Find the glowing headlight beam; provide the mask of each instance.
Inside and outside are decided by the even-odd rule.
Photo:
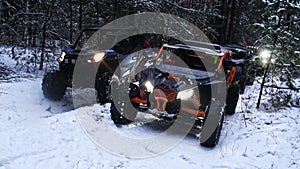
[[[146,81],[145,86],[147,89],[148,90],[152,93],[153,93],[153,91],[154,87],[150,81]]]
[[[65,55],[66,57],[66,52],[63,51],[60,56],[61,57],[57,58],[58,63],[59,62],[63,62]]]
[[[103,58],[105,56],[105,52],[99,52],[101,53],[96,53],[93,58],[95,62],[100,62]]]
[[[194,92],[192,89],[187,89],[189,90],[180,91],[177,96],[177,99],[185,100],[189,99],[193,96]]]

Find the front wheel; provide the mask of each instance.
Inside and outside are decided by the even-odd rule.
[[[97,93],[98,99],[100,104],[104,104],[109,102],[110,85],[111,77],[111,76],[107,74],[104,74],[102,75],[96,79],[96,82],[95,87],[97,91]]]
[[[123,89],[125,89],[128,87],[123,87],[128,85],[121,85],[121,89],[116,83],[112,83],[111,88],[119,92],[115,94],[110,98],[112,98],[111,105],[110,114],[111,112],[111,118],[116,125],[125,125],[131,123],[135,118],[137,114],[137,110],[133,105],[131,102],[128,91]]]
[[[134,109],[136,108],[133,108],[130,102],[121,101],[116,103],[113,101],[111,104],[110,114],[111,112],[111,118],[115,124],[126,125],[126,124],[130,124],[135,118],[137,114],[137,110]]]
[[[43,79],[42,84],[42,90],[45,97],[51,100],[60,100],[64,95],[66,91],[67,86],[66,83],[67,79],[65,74],[57,70],[52,70],[54,71],[47,72]]]
[[[211,101],[211,104],[203,125],[201,131],[200,143],[202,146],[209,147],[213,147],[217,145],[218,144],[222,128],[224,119],[224,112],[222,108],[223,107],[220,102],[215,101]]]

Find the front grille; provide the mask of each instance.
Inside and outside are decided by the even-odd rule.
[[[64,62],[66,64],[76,64],[76,59],[65,59]]]

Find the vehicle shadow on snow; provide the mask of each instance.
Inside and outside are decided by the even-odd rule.
[[[68,112],[82,107],[87,107],[95,105],[93,104],[98,104],[96,98],[95,100],[96,93],[95,89],[90,88],[78,89],[75,90],[71,88],[67,88],[66,92],[62,99],[61,99],[58,101],[51,101],[45,98],[41,100],[45,101],[46,99],[46,104],[48,104],[49,105],[46,110],[52,114],[60,114]]]
[[[174,128],[173,130],[168,130],[174,123],[174,119],[173,121],[169,121],[161,119],[159,119],[153,116],[151,118],[151,115],[139,112],[137,117],[134,122],[128,125],[115,125],[121,130],[125,128],[129,133],[131,129],[132,130],[140,130],[146,132],[144,133],[149,133],[149,135],[159,135],[164,133],[165,132],[169,132],[167,133],[175,136],[179,136],[186,135],[185,137],[191,138],[197,140],[201,131],[198,127],[197,129],[196,126],[192,127],[188,133],[185,132],[186,128],[190,127],[186,124],[182,123],[180,128],[177,128],[174,132]]]
[[[50,117],[57,114],[62,114],[68,112],[69,112],[75,109],[74,106],[72,97],[72,93],[71,89],[67,89],[67,91],[65,95],[61,100],[57,101],[52,101],[45,98],[42,99],[42,104],[47,106],[45,110],[51,114],[47,116],[45,116],[45,118]]]
[[[116,125],[117,129],[122,131],[126,135],[130,135],[134,137],[134,133],[144,133],[142,137],[149,137],[156,136],[162,134],[168,130],[172,125],[175,121],[171,121],[159,119],[151,115],[145,113],[139,112],[136,119],[133,123],[126,125]],[[95,101],[90,98],[94,97],[95,91],[90,89],[82,89],[77,93],[72,93],[72,89],[68,88],[66,93],[64,97],[59,101],[48,101],[49,107],[48,105],[47,111],[51,113],[49,116],[45,116],[44,118],[47,118],[57,114],[67,113],[76,109],[84,107],[90,107],[95,105]],[[99,107],[100,112],[93,112],[87,113],[93,116],[104,118],[106,122],[111,123],[112,121],[110,118],[110,111],[109,104],[101,105],[97,103]],[[168,134],[174,135],[174,137],[178,136],[182,136],[182,134],[186,135],[185,137],[199,141],[199,133],[202,131],[194,126],[189,133],[185,133],[179,130],[178,131],[168,132]],[[183,129],[184,127],[186,124],[182,124]],[[74,96],[75,98],[75,107],[74,105]],[[85,110],[89,112],[89,109]],[[96,116],[100,114],[102,116]]]

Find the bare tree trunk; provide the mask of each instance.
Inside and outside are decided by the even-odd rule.
[[[119,9],[118,2],[119,4],[118,0],[114,0],[114,20],[118,18],[119,16]]]
[[[26,0],[25,5],[25,14],[24,21],[25,19],[24,24],[25,22],[24,27],[25,25],[24,32],[24,36],[23,36],[25,43],[25,44],[26,49],[29,45],[28,36],[28,31],[29,33],[28,29],[28,25],[29,17],[28,19],[29,7],[29,2],[30,1]]]
[[[70,21],[69,30],[69,40],[71,44],[73,40],[73,17],[72,4],[71,0],[69,0],[69,17]]]
[[[234,40],[235,34],[236,24],[237,16],[237,12],[236,8],[237,8],[238,1],[234,0],[232,0],[231,11],[230,11],[231,13],[229,33],[228,41],[231,43],[235,43]]]
[[[278,30],[276,29],[280,28],[283,17],[284,11],[281,11],[279,17],[278,22],[274,30]],[[277,43],[278,38],[278,34],[276,33],[274,33],[273,47],[274,46],[275,47]],[[278,5],[280,8],[280,3],[282,2],[278,1]]]
[[[79,27],[79,31],[83,30],[82,29],[82,17],[83,9],[83,5],[82,1],[80,1],[79,12],[79,25],[78,23]]]
[[[225,40],[228,44],[229,34],[230,25],[231,17],[231,11],[230,13],[231,5],[231,0],[229,0],[228,5],[226,10],[227,16],[226,14],[227,18],[226,26],[225,35]]]
[[[225,39],[227,43],[232,43],[234,39],[235,26],[236,18],[236,7],[237,3],[236,0],[230,0],[228,4],[228,9],[227,9],[228,11],[226,27]]]
[[[42,29],[43,33],[42,31],[42,43],[41,56],[40,61],[39,70],[42,70],[43,68],[44,61],[45,59],[45,55],[44,57],[45,53],[46,41],[46,37],[47,25],[50,20],[51,20],[53,12],[53,7],[55,3],[55,0],[52,0],[51,6],[52,7],[48,8],[46,15],[47,17],[48,15],[48,19],[46,16],[46,18],[43,24]]]
[[[221,6],[220,4],[221,8],[220,8],[221,10],[221,14],[224,18],[221,19],[219,24],[223,26],[220,29],[221,38],[221,42],[226,43],[227,41],[229,27],[229,23],[230,15],[229,17],[230,7],[230,1],[232,0],[221,0]]]

